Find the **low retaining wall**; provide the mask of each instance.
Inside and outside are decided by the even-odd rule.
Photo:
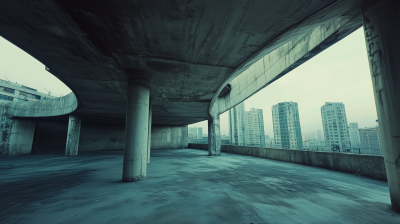
[[[221,145],[221,151],[223,152],[254,156],[259,157],[276,160],[324,168],[357,174],[382,180],[387,180],[383,157],[379,156],[369,155],[349,154],[345,153],[322,152],[287,149],[264,148],[260,147],[237,146],[229,145]],[[197,144],[189,143],[189,148],[208,150],[208,144]]]

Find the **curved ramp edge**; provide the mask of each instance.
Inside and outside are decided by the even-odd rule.
[[[9,117],[47,117],[58,116],[68,114],[73,112],[77,109],[78,105],[78,101],[73,92],[62,97],[57,98],[49,100],[38,101],[32,102],[13,102],[7,103],[8,109],[7,113]]]
[[[224,83],[222,86],[230,85],[231,91],[226,95],[219,97],[221,90],[215,93],[209,107],[209,113],[212,116],[222,113],[237,105],[284,75],[330,46],[332,42],[342,38],[344,36],[337,35],[340,29],[343,29],[349,21],[349,17],[343,16],[331,20],[317,27],[305,34],[292,40],[276,49],[251,65],[250,67],[229,81]],[[354,24],[349,25],[354,27]],[[346,35],[350,33],[346,32]]]

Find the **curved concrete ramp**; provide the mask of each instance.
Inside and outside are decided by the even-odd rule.
[[[7,103],[8,108],[7,113],[9,117],[48,117],[64,115],[71,113],[76,110],[78,106],[78,102],[76,97],[72,92],[65,96],[49,100],[38,101],[32,102],[13,102]]]
[[[219,114],[224,112],[235,106],[256,93],[281,77],[319,53],[345,36],[349,34],[347,27],[354,27],[348,17],[339,17],[321,25],[313,29],[307,33],[286,43],[254,63],[245,70],[235,77],[225,81],[213,97],[209,111],[211,115]],[[221,93],[229,83],[231,91],[221,97]]]

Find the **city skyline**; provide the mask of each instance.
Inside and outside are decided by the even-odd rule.
[[[377,117],[374,98],[365,45],[365,41],[363,35],[363,28],[361,28],[339,42],[303,64],[246,100],[245,101],[245,110],[250,110],[250,108],[258,108],[263,110],[265,135],[273,136],[272,116],[271,109],[272,105],[282,102],[286,102],[293,101],[298,103],[302,132],[308,133],[323,129],[320,108],[327,102],[343,102],[346,106],[347,117],[348,123],[358,122],[360,128],[371,127],[375,125]],[[229,135],[228,122],[229,122],[228,111],[220,115],[221,127],[221,135]],[[203,132],[207,133],[207,122],[199,122],[191,125],[203,127]]]

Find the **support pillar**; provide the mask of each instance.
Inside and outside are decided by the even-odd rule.
[[[73,115],[69,116],[68,130],[66,145],[65,156],[73,156],[78,155],[79,141],[80,132],[81,126],[81,120],[79,117]]]
[[[150,91],[146,80],[135,78],[136,79],[131,78],[128,82],[128,97],[127,95],[128,102],[126,115],[125,138],[125,147],[123,169],[123,176],[122,180],[125,182],[129,182],[142,180],[146,178],[147,160],[147,151],[149,127],[149,101]]]
[[[150,162],[150,158],[151,144],[151,133],[152,117],[152,106],[150,103],[149,108],[149,117],[148,122],[149,120],[148,125],[148,134],[147,151],[147,164],[151,163]]]
[[[209,156],[220,156],[221,154],[221,149],[220,130],[220,121],[219,114],[213,117],[208,120],[208,146]]]
[[[374,93],[377,112],[381,135],[384,159],[392,206],[394,210],[400,211],[400,115],[400,40],[400,31],[397,26],[400,22],[400,2],[396,0],[375,0],[366,2],[362,8],[366,44]]]

